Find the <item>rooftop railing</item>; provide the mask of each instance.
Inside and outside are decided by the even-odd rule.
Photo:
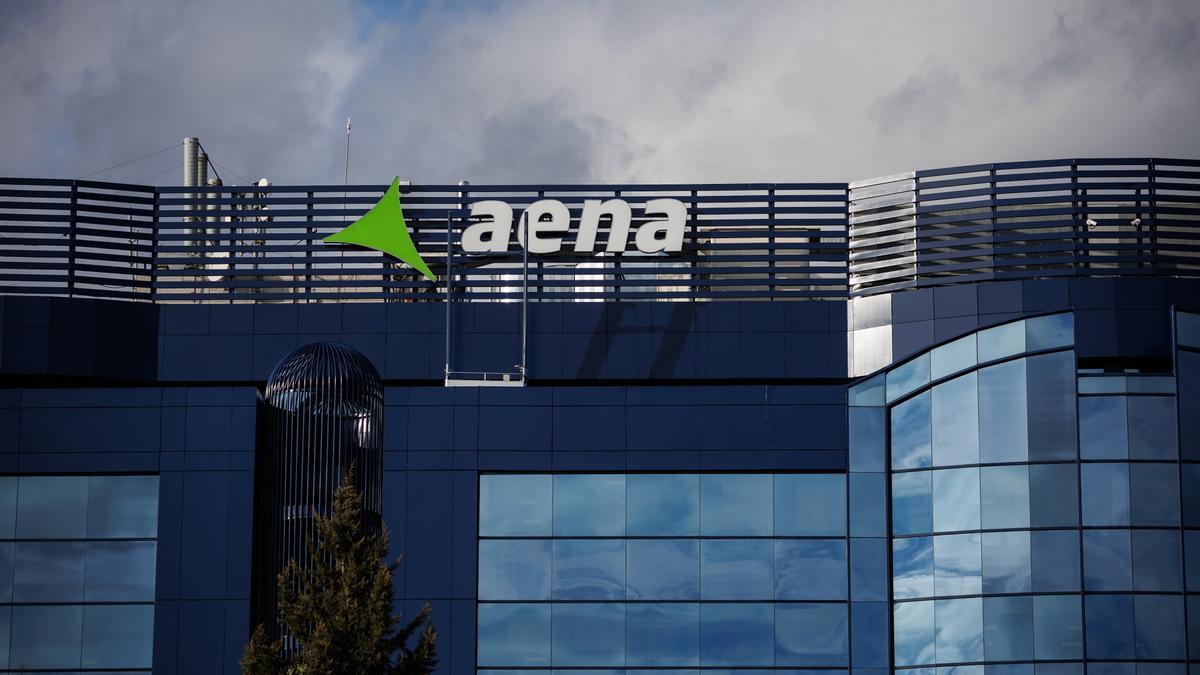
[[[991,164],[913,172],[850,183],[795,183],[651,185],[422,185],[404,187],[400,199],[413,240],[439,281],[427,281],[408,266],[379,252],[321,241],[370,209],[387,187],[383,185],[157,187],[88,181],[0,178],[0,294],[31,294],[167,302],[468,301],[520,301],[527,283],[528,301],[676,301],[837,299],[919,287],[1004,279],[1121,275],[1200,276],[1200,160],[1136,159],[1080,159]],[[578,219],[585,199],[622,198],[634,206],[633,231],[639,226],[640,202],[665,197],[681,200],[688,210],[682,251],[648,256],[638,252],[574,254],[574,227],[564,235],[563,253],[525,257],[515,240],[503,254],[466,254],[458,244],[474,201],[505,200],[517,214],[537,199],[558,199]],[[606,239],[608,224],[602,220],[598,241]]]
[[[990,164],[921,171],[850,183],[850,211],[849,282],[851,295],[867,295],[909,288],[992,280],[1079,276],[1200,276],[1200,161],[1159,159],[1075,159]]]

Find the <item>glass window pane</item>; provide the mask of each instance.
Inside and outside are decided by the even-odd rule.
[[[1015,321],[981,331],[977,334],[978,340],[978,359],[980,363],[999,359],[1025,352],[1025,327],[1023,321]]]
[[[895,666],[908,666],[930,664],[935,662],[935,646],[934,642],[935,626],[934,601],[896,603],[893,612],[894,650]]]
[[[1034,657],[1033,612],[1030,596],[1016,596],[1014,597],[990,597],[984,599],[984,648],[985,658],[990,661],[1013,661],[1030,660]]]
[[[885,468],[885,409],[881,407],[867,408],[851,407],[848,412],[849,428],[849,467],[851,472],[882,472]]]
[[[978,374],[980,430],[980,461],[984,463],[1025,461],[1028,457],[1028,441],[1026,364],[1023,359],[1009,362],[981,369]]]
[[[901,469],[929,467],[932,463],[931,393],[927,391],[891,408],[891,433],[892,469]]]
[[[18,479],[14,476],[0,476],[0,539],[9,539],[14,538],[16,522],[16,506]]]
[[[1176,312],[1175,317],[1178,343],[1185,346],[1200,347],[1200,314],[1185,312]]]
[[[628,500],[628,523],[627,532],[629,536],[694,536],[699,534],[699,476],[695,474],[629,474],[627,478]]]
[[[1188,591],[1193,592],[1200,591],[1200,531],[1185,531],[1183,535],[1186,555],[1185,562],[1185,571],[1186,587]]]
[[[1030,488],[1030,523],[1032,527],[1060,527],[1077,526],[1079,522],[1078,469],[1076,464],[1049,464],[1029,466]]]
[[[883,473],[852,473],[848,475],[850,519],[850,536],[855,537],[884,537],[887,533],[886,500],[886,483]]]
[[[551,605],[547,603],[480,603],[478,607],[477,657],[479,666],[516,666],[521,667],[550,665]]]
[[[9,664],[11,621],[11,607],[7,606],[0,606],[0,668],[7,668]]]
[[[774,664],[774,606],[770,603],[707,603],[701,605],[701,666],[768,666]]]
[[[89,605],[84,608],[82,639],[82,666],[86,668],[150,668],[153,643],[154,605]]]
[[[979,534],[962,534],[958,535],[946,535],[934,537],[935,594],[939,596],[980,594],[982,589],[981,550],[981,538]]]
[[[12,602],[14,570],[15,543],[10,542],[0,542],[0,603]]]
[[[1027,366],[1028,430],[1029,456],[1033,461],[1058,459],[1071,460],[1077,458],[1076,439],[1076,366],[1074,352],[1060,352],[1029,357],[1025,359]]]
[[[619,603],[562,603],[554,605],[552,610],[553,666],[619,666],[625,664],[625,606]]]
[[[550,475],[480,475],[480,536],[547,536],[551,534],[551,504],[552,484]]]
[[[1132,524],[1136,526],[1178,526],[1180,509],[1178,472],[1176,464],[1149,464],[1131,463],[1129,467],[1131,518]]]
[[[831,536],[844,535],[846,530],[846,474],[777,474],[774,478],[775,505],[774,510],[774,527],[776,536]]]
[[[617,600],[625,598],[626,557],[625,552],[626,544],[625,540],[577,540],[562,539],[553,541],[553,598],[575,600]]]
[[[1172,397],[1131,396],[1127,400],[1129,419],[1129,455],[1131,459],[1177,459],[1178,453],[1176,406],[1176,399]]]
[[[880,601],[887,600],[887,541],[883,539],[867,539],[858,538],[850,540],[850,598],[856,601]]]
[[[1087,669],[1088,675],[1135,675],[1139,669],[1132,663],[1105,663],[1093,661],[1087,664]]]
[[[1091,396],[1079,398],[1080,456],[1085,459],[1127,459],[1129,455],[1128,446],[1126,399],[1122,396]]]
[[[985,467],[980,468],[982,525],[983,529],[1029,528],[1030,519],[1029,469],[1024,465]]]
[[[1132,532],[1133,586],[1135,591],[1164,592],[1178,592],[1183,590],[1183,575],[1180,567],[1181,553],[1179,531],[1136,530]]]
[[[1133,596],[1127,595],[1084,595],[1085,609],[1085,622],[1087,659],[1134,659],[1133,600]]]
[[[706,474],[701,476],[701,534],[712,536],[768,536],[772,535],[773,509],[772,475],[767,474]]]
[[[969,373],[934,387],[932,395],[932,437],[934,466],[974,464],[979,463],[977,373]]]
[[[838,600],[846,598],[846,586],[847,568],[845,540],[777,540],[775,544],[776,565],[775,600]]]
[[[1176,356],[1178,394],[1178,410],[1185,411],[1200,409],[1200,353],[1195,352],[1177,351]],[[1200,459],[1200,417],[1193,415],[1185,414],[1179,417],[1180,453],[1182,458],[1194,460]]]
[[[1083,526],[1128,526],[1130,522],[1130,491],[1127,465],[1119,463],[1095,463],[1081,465],[1082,489]]]
[[[775,656],[776,666],[843,666],[848,664],[848,624],[847,605],[838,603],[813,604],[790,603],[775,605]]]
[[[699,542],[695,540],[632,540],[627,541],[628,557],[627,569],[628,599],[686,600],[699,598]]]
[[[753,539],[737,540],[705,540],[701,542],[701,598],[708,600],[767,600],[773,597],[773,548],[771,540]]]
[[[87,532],[89,538],[157,537],[158,493],[158,476],[90,476],[88,482]]]
[[[893,524],[893,535],[919,534],[931,532],[933,528],[932,509],[932,486],[930,472],[922,471],[908,473],[894,474],[892,478]]]
[[[855,673],[870,673],[862,669],[884,669],[888,667],[889,659],[888,651],[890,631],[888,623],[889,604],[885,602],[853,602],[851,606],[851,619],[852,647],[851,662],[855,665]]]
[[[1138,675],[1187,675],[1188,671],[1188,665],[1181,663],[1152,663],[1145,662],[1137,664],[1137,669]]]
[[[1038,593],[1068,591],[1077,591],[1081,588],[1080,574],[1080,550],[1079,535],[1077,531],[1035,531],[1030,534],[1030,540],[1032,571],[1032,590]]]
[[[625,476],[617,474],[578,475],[574,474],[560,474],[554,476],[554,496],[553,531],[555,536],[625,536],[626,507],[625,502]]]
[[[950,662],[977,662],[983,660],[982,599],[978,598],[935,600],[935,647],[938,661],[943,663]]]
[[[933,542],[931,537],[913,537],[911,538],[897,538],[892,541],[893,559],[893,598],[898,599],[932,597],[934,593],[934,577]]]
[[[1188,622],[1188,647],[1191,654],[1200,653],[1200,623],[1197,619],[1200,615],[1200,596],[1196,595],[1188,595],[1186,599]]]
[[[13,601],[18,602],[80,602],[84,596],[84,578],[86,545],[82,542],[17,542],[15,552]]]
[[[986,666],[984,671],[986,675],[1034,675],[1036,667],[1032,664],[994,664]],[[951,670],[959,671],[959,667],[950,667]]]
[[[551,540],[480,540],[479,545],[478,591],[480,600],[550,600],[551,580]]]
[[[1083,630],[1079,596],[1071,595],[1059,595],[1055,596],[1033,596],[1034,617],[1033,624],[1035,634],[1034,657],[1040,660],[1063,659],[1081,659],[1083,654],[1082,641]]]
[[[932,350],[930,366],[931,370],[931,379],[936,380],[970,368],[976,364],[977,353],[976,338],[975,334],[971,334]]]
[[[1135,656],[1139,659],[1183,659],[1185,655],[1185,648],[1183,599],[1179,596],[1163,595],[1136,595],[1134,599],[1135,639]]]
[[[692,603],[650,604],[632,603],[627,606],[627,666],[699,666],[699,645],[700,605]]]
[[[1182,514],[1185,527],[1193,527],[1200,526],[1200,464],[1188,463],[1181,463],[1183,492],[1182,497]]]
[[[1045,316],[1025,319],[1026,335],[1026,346],[1028,351],[1035,351],[1073,345],[1073,315],[1069,313],[1061,313]]]
[[[1130,535],[1128,530],[1083,531],[1084,587],[1085,591],[1121,591],[1132,590],[1132,569]]]
[[[115,541],[111,542],[90,542],[86,546],[85,600],[90,602],[99,601],[154,601],[156,566],[156,543],[152,541]]]
[[[848,401],[850,406],[881,406],[885,405],[884,386],[885,375],[882,373],[851,387],[848,394]]]
[[[927,352],[889,371],[886,376],[886,389],[888,403],[929,383],[930,379],[930,358]]]
[[[982,557],[983,593],[1025,593],[1031,590],[1031,554],[1030,533],[1023,531],[983,533],[982,537]]]
[[[9,666],[16,669],[51,668],[78,668],[80,664],[83,607],[79,605],[55,606],[13,606]]]
[[[50,539],[81,538],[86,536],[87,514],[87,477],[41,476],[21,476],[19,480],[16,537],[21,538],[37,538]]]
[[[933,507],[934,532],[948,532],[980,529],[980,475],[978,468],[964,468],[932,471]]]

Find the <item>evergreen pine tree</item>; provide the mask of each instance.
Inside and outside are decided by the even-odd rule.
[[[282,639],[269,640],[264,626],[258,625],[242,656],[241,667],[244,675],[427,675],[435,668],[437,633],[430,622],[430,606],[424,606],[414,619],[401,626],[399,616],[393,615],[393,593],[392,576],[397,563],[384,563],[389,548],[386,528],[378,535],[367,532],[361,512],[361,499],[349,472],[336,492],[331,516],[316,515],[317,540],[309,543],[310,559],[305,567],[291,559],[278,577],[279,616],[290,645],[286,657]],[[415,648],[407,646],[413,636],[417,635]]]

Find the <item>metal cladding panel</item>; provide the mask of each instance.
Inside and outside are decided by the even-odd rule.
[[[300,347],[279,362],[268,381],[260,412],[262,416],[258,477],[258,560],[256,621],[274,625],[275,579],[288,560],[307,561],[309,540],[316,537],[313,513],[330,514],[334,495],[346,472],[353,467],[355,484],[362,497],[364,523],[370,531],[379,531],[381,526],[383,466],[382,431],[383,409],[383,386],[377,370],[364,355],[341,343],[319,342]]]

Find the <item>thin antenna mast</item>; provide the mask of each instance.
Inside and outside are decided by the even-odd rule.
[[[343,194],[344,203],[343,208],[346,208],[346,201],[348,192],[345,189],[348,185],[348,171],[350,155],[351,118],[348,116],[346,126],[346,144],[344,168],[344,195]],[[343,222],[345,222],[346,218],[345,214],[343,214]]]

